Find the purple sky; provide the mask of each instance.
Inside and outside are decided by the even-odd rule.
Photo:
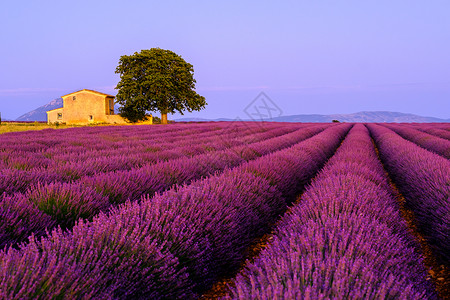
[[[388,110],[450,119],[450,0],[419,1],[414,0],[394,1],[153,1],[76,1],[37,1],[3,1],[0,5],[0,110],[3,118],[13,119],[54,99],[77,90],[87,88],[115,95],[114,88],[120,78],[114,73],[120,57],[154,47],[172,50],[194,65],[198,93],[205,96],[209,105],[204,111],[185,115],[191,117],[219,118],[247,118],[243,110],[261,92],[265,92],[282,111],[284,115],[346,113],[368,110]]]

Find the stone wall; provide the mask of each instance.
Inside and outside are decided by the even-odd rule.
[[[49,124],[58,122],[61,123],[67,122],[64,119],[64,110],[63,108],[59,108],[47,112],[47,119]],[[60,119],[58,118],[58,114],[62,114],[62,118]]]
[[[72,94],[67,96],[63,96],[64,114],[64,118],[67,123],[75,124],[80,123],[84,124],[86,123],[90,123],[107,122],[106,116],[107,106],[108,104],[108,112],[109,110],[109,102],[105,100],[105,96],[102,95],[84,91]]]

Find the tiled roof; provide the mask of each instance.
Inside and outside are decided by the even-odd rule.
[[[60,108],[58,108],[46,111],[47,113],[53,111],[60,110],[64,108],[62,107]]]

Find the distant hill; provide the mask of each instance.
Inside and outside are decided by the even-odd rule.
[[[292,115],[276,117],[271,119],[266,119],[267,121],[282,122],[330,122],[333,120],[337,120],[341,122],[351,122],[374,123],[380,123],[384,122],[395,123],[422,123],[445,122],[450,122],[450,119],[443,119],[432,117],[428,117],[411,114],[397,112],[381,111],[369,112],[371,111],[364,111],[351,114],[333,114],[329,115],[313,114]],[[213,120],[197,118],[181,118],[174,121],[227,121],[233,119],[213,119]]]
[[[283,116],[274,118],[274,121],[283,122],[330,122],[333,120],[337,120],[341,122],[351,122],[374,123],[380,123],[384,122],[395,123],[421,123],[444,122],[450,122],[450,119],[443,119],[432,117],[428,117],[405,113],[384,111],[376,111],[372,112],[368,111],[359,112],[350,114],[315,115],[303,115]]]
[[[57,98],[59,99],[55,99],[44,105],[39,107],[34,110],[24,114],[16,119],[15,121],[47,121],[47,116],[46,111],[47,111],[63,107],[63,99],[61,98]],[[116,114],[118,111],[118,107],[120,107],[116,105],[115,110]]]
[[[63,100],[62,98],[58,98],[53,100],[46,104],[34,110],[24,114],[17,118],[16,121],[47,121],[47,116],[46,111],[52,110],[54,109],[63,107]]]

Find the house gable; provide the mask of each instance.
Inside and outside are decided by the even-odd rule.
[[[47,113],[47,117],[48,123],[63,122],[65,122],[64,117],[64,108],[58,108],[45,112]]]
[[[71,93],[63,96],[61,97],[73,96],[74,94],[83,93],[90,93],[100,95],[106,97],[110,97],[115,98],[114,96],[107,94],[92,90],[86,89],[82,89],[84,90],[81,90],[74,92]]]

